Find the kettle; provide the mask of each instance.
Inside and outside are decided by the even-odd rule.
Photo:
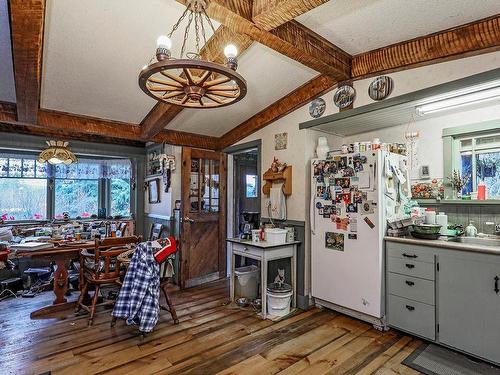
[[[465,236],[468,237],[476,237],[478,233],[478,232],[477,228],[472,224],[475,222],[471,221],[470,221],[468,226],[465,229]]]

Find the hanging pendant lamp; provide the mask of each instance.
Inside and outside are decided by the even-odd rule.
[[[221,107],[236,103],[246,95],[247,87],[245,79],[236,72],[237,66],[237,47],[231,44],[227,45],[224,50],[225,60],[225,65],[202,59],[200,53],[200,39],[206,44],[205,25],[205,20],[215,34],[215,28],[206,13],[207,0],[187,0],[186,9],[167,36],[162,35],[157,39],[156,62],[152,61],[142,69],[139,75],[139,86],[149,96],[161,102],[189,108],[204,109]],[[171,57],[172,35],[187,15],[188,19],[180,55],[178,59]],[[185,54],[186,44],[193,20],[194,24],[196,52],[189,52]]]
[[[77,162],[77,159],[73,152],[68,149],[68,142],[62,141],[57,141],[51,140],[46,142],[49,147],[40,153],[38,160],[39,162],[44,163],[48,162],[48,163],[53,165],[64,164],[68,165]]]

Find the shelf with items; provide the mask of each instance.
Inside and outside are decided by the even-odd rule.
[[[292,166],[286,166],[282,171],[278,172],[273,172],[272,168],[268,169],[263,175],[263,179],[265,183],[262,188],[262,190],[265,195],[269,195],[271,190],[273,182],[283,182],[282,189],[284,195],[288,196],[292,194]]]

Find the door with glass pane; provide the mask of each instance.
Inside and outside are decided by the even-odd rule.
[[[225,276],[226,262],[225,228],[226,174],[225,155],[221,153],[184,147],[182,154],[182,198],[181,271],[181,287],[188,287],[211,281]]]

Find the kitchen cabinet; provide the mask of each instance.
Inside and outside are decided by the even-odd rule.
[[[491,360],[500,363],[500,292],[497,291],[500,275],[500,256],[495,256],[482,254],[456,253],[439,256],[440,269],[438,285],[439,295],[438,300],[439,342]]]
[[[385,273],[387,322],[390,326],[443,345],[450,347],[495,363],[500,365],[500,251],[496,254],[490,254],[476,250],[472,251],[448,248],[445,242],[438,243],[421,241],[417,245],[413,239],[410,243],[394,240],[386,240],[386,262]]]

